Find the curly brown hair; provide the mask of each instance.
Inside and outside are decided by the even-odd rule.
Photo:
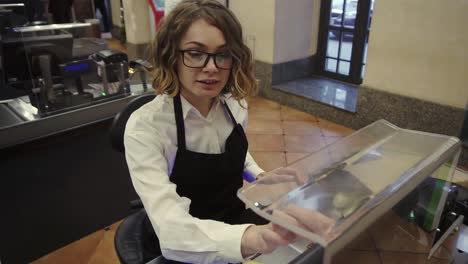
[[[157,32],[152,47],[152,62],[154,67],[152,72],[153,78],[153,87],[159,95],[165,93],[175,96],[180,90],[180,83],[178,77],[176,68],[179,54],[179,44],[183,36],[193,22],[203,18],[208,23],[218,28],[224,35],[228,49],[232,54],[234,58],[234,63],[227,84],[221,93],[231,93],[233,98],[240,100],[248,96],[252,96],[256,94],[258,90],[258,85],[253,73],[253,60],[251,50],[243,43],[243,36],[241,24],[232,12],[216,0],[186,0],[179,3],[162,21]]]

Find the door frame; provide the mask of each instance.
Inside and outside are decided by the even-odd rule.
[[[332,0],[323,0],[321,7],[320,15],[319,36],[317,53],[318,55],[318,71],[320,75],[330,78],[354,84],[362,84],[362,79],[361,77],[362,73],[363,59],[366,41],[366,38],[369,34],[369,29],[368,25],[369,13],[372,0],[359,0],[358,5],[354,29],[333,26],[328,24],[331,12],[331,8]],[[343,32],[354,32],[349,76],[331,72],[325,70],[326,56],[328,36],[328,30],[339,30]]]

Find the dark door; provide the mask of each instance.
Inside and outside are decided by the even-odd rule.
[[[367,46],[370,27],[373,11],[374,0],[324,0],[321,9],[321,16],[319,52],[320,72],[324,76],[356,84],[362,83],[364,73],[367,54]]]

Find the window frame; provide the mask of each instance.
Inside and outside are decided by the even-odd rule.
[[[360,0],[358,1],[356,18],[354,28],[339,27],[331,25],[329,25],[329,19],[331,15],[331,9],[332,0],[323,0],[320,12],[319,39],[317,52],[318,56],[318,73],[323,76],[334,79],[354,84],[361,84],[363,80],[361,77],[362,75],[363,65],[367,64],[363,60],[366,41],[370,33],[368,22],[369,20],[369,13],[372,0]],[[350,65],[350,70],[349,75],[344,75],[337,73],[330,72],[325,70],[327,55],[328,30],[337,30],[341,32],[339,42],[339,48],[341,45],[341,34],[349,32],[354,33]],[[348,60],[339,59],[337,63],[338,65],[340,61],[346,61]],[[340,57],[340,48],[338,51],[338,58]],[[346,4],[346,0],[342,1]]]

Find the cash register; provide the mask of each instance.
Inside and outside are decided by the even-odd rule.
[[[37,109],[37,115],[41,117],[48,116],[68,111],[104,100],[110,97],[128,92],[128,86],[120,90],[116,83],[125,81],[128,76],[128,60],[125,53],[108,50],[106,41],[87,37],[83,34],[91,25],[87,23],[76,23],[35,25],[31,26],[26,19],[25,4],[0,4],[0,55],[0,81],[2,85],[0,89],[0,99],[16,99],[23,96],[24,102]]]
[[[5,69],[3,81],[7,85],[27,96],[26,102],[38,109],[37,115],[42,116],[48,116],[68,111],[104,100],[109,100],[113,96],[124,96],[129,93],[129,86],[119,87],[128,77],[128,59],[125,53],[105,49],[89,55],[85,58],[77,58],[73,56],[74,38],[72,34],[62,29],[62,25],[53,26],[53,30],[45,30],[51,25],[31,28],[27,27],[16,28],[15,31],[4,34],[2,41],[3,63],[8,65]]]
[[[26,25],[11,20],[12,14],[21,17],[20,13],[11,11],[17,5],[0,5],[0,75],[0,139],[0,149],[55,134],[92,123],[112,118],[118,112],[134,97],[147,91],[147,83],[139,83],[138,77],[131,79],[128,59],[125,53],[109,49],[106,40],[86,37],[86,29],[92,25],[88,23],[77,23],[38,25],[34,26]]]

